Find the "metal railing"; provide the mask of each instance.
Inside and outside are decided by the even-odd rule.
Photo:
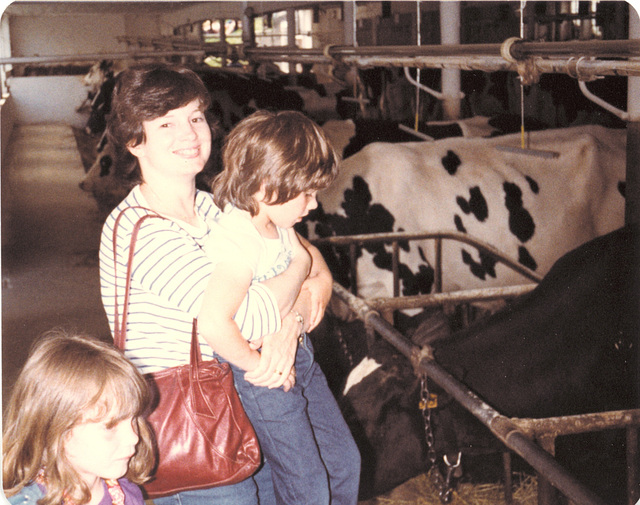
[[[627,464],[629,468],[627,482],[628,503],[632,505],[638,497],[638,469],[637,454],[638,427],[640,423],[640,409],[544,419],[512,419],[504,416],[487,404],[438,364],[431,355],[430,349],[418,347],[399,332],[364,300],[354,295],[335,282],[333,292],[369,329],[377,333],[411,361],[416,373],[425,374],[442,388],[489,429],[504,445],[524,459],[540,475],[538,501],[540,505],[553,503],[554,498],[548,491],[548,486],[553,486],[576,504],[585,505],[605,505],[605,501],[583,485],[552,456],[554,440],[557,436],[606,429],[623,428],[627,429]],[[505,493],[509,501],[511,480],[510,475],[505,477]],[[535,443],[534,438],[543,443],[543,448]]]
[[[493,434],[509,448],[528,462],[539,473],[538,500],[539,505],[551,505],[556,500],[551,488],[555,487],[576,503],[588,505],[604,503],[599,497],[583,486],[552,457],[555,452],[555,441],[557,436],[611,429],[627,429],[627,493],[629,505],[633,505],[640,496],[638,485],[640,474],[638,467],[638,428],[640,424],[640,409],[541,419],[511,419],[503,416],[484,402],[434,361],[429,352],[415,345],[398,332],[391,324],[393,311],[438,306],[447,303],[465,303],[519,297],[533,290],[542,277],[512,260],[488,244],[458,232],[400,233],[386,233],[330,237],[313,240],[315,245],[327,244],[349,248],[353,293],[334,282],[333,293],[367,326],[368,338],[375,331],[402,353],[409,358],[416,372],[425,373],[489,428]],[[453,240],[469,244],[534,282],[529,284],[442,293],[442,244],[444,240]],[[381,241],[392,244],[393,297],[378,298],[365,300],[356,296],[357,277],[356,273],[357,247]],[[399,296],[398,266],[400,259],[400,242],[415,240],[435,240],[434,293],[428,295]],[[511,502],[511,474],[505,470],[505,492],[507,503]],[[505,468],[510,467],[510,457],[505,457]]]
[[[351,291],[354,295],[358,294],[357,262],[358,254],[357,248],[366,244],[381,242],[392,244],[392,267],[393,283],[392,296],[366,300],[370,305],[382,313],[388,321],[395,310],[441,305],[448,302],[458,303],[512,298],[523,295],[532,290],[543,277],[507,256],[494,247],[480,240],[460,232],[448,231],[438,231],[434,232],[397,232],[335,236],[311,240],[315,246],[326,244],[339,247],[348,247],[350,265]],[[442,253],[444,240],[461,242],[471,246],[533,282],[532,284],[442,293],[443,279]],[[401,243],[418,240],[434,240],[434,259],[432,267],[434,271],[434,278],[432,294],[411,296],[400,296],[400,287],[399,270]]]

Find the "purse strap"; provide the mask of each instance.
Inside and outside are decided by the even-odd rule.
[[[114,224],[112,240],[113,246],[114,272],[114,344],[123,351],[125,350],[126,340],[126,329],[133,261],[138,234],[143,222],[150,218],[158,218],[170,221],[170,220],[142,206],[131,206],[122,210],[117,217]],[[125,291],[121,322],[118,309],[118,277],[117,273],[118,269],[117,256],[117,232],[120,222],[125,212],[130,209],[141,209],[149,213],[140,217],[134,225],[131,235],[131,239],[127,264]],[[191,375],[194,379],[198,376],[199,368],[202,358],[197,335],[197,319],[194,318],[192,324],[192,334],[190,352]]]

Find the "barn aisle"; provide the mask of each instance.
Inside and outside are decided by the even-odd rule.
[[[34,339],[44,332],[55,327],[106,337],[109,331],[100,300],[98,269],[98,244],[101,225],[94,200],[77,186],[84,176],[83,167],[71,126],[57,124],[16,126],[13,132],[7,159],[2,161],[2,346],[3,404]]]

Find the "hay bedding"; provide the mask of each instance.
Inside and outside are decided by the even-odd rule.
[[[388,493],[375,499],[359,502],[359,505],[441,505],[438,493],[429,474],[422,474],[410,480]],[[504,490],[502,483],[488,484],[461,483],[453,493],[450,505],[505,505]],[[524,474],[516,474],[513,478],[514,483],[513,496],[513,505],[537,505],[537,478]]]

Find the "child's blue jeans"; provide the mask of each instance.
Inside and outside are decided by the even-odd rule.
[[[312,345],[306,334],[298,347],[295,364],[296,370],[296,385],[289,391],[255,386],[244,380],[244,371],[232,366],[237,390],[260,441],[262,452],[270,465],[277,504],[287,505],[353,505],[357,504],[360,473],[360,454],[321,369],[314,359]]]

